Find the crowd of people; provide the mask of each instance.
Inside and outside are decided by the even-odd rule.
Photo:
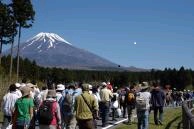
[[[65,84],[50,85],[44,87],[40,90],[35,82],[28,83],[25,82],[21,83],[17,83],[9,85],[9,91],[3,98],[2,106],[2,110],[4,114],[4,121],[2,129],[5,129],[10,126],[14,129],[35,129],[38,125],[40,129],[76,129],[77,126],[80,129],[93,129],[97,128],[96,120],[102,120],[102,127],[106,127],[109,123],[109,121],[117,121],[119,117],[128,118],[127,124],[131,124],[137,117],[138,125],[138,129],[148,129],[149,125],[149,114],[153,109],[154,115],[154,121],[156,125],[163,125],[163,118],[164,106],[179,106],[183,100],[190,99],[194,96],[193,92],[187,91],[182,92],[175,89],[171,90],[163,90],[158,82],[154,82],[152,85],[147,82],[143,82],[139,84],[134,83],[129,86],[123,87],[117,87],[110,84],[110,82],[103,82],[97,85],[92,85],[88,83],[79,83],[75,82],[64,85]]]

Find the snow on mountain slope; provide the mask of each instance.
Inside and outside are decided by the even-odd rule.
[[[28,45],[23,47],[22,49],[26,49],[25,48],[30,46],[34,44],[34,43],[38,44],[37,43],[41,42],[37,47],[37,49],[40,51],[38,52],[42,52],[41,48],[42,48],[43,45],[47,44],[48,48],[47,46],[47,49],[51,48],[55,48],[59,41],[60,42],[65,43],[71,45],[72,45],[72,44],[62,38],[58,35],[53,33],[46,33],[42,32],[38,34],[32,38],[28,40],[27,39]]]

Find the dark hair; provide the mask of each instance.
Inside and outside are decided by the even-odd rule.
[[[48,87],[44,86],[43,85],[42,90],[46,90],[47,88]]]
[[[153,81],[153,86],[156,87],[160,85],[161,84],[157,81],[155,81],[154,83]]]
[[[37,82],[34,80],[33,80],[30,82],[34,85],[36,85]]]
[[[26,83],[27,82],[26,78],[23,78],[22,81],[22,83]]]
[[[11,84],[9,87],[9,91],[11,92],[12,91],[16,91],[16,85],[15,84]]]
[[[132,85],[130,86],[130,90],[134,89],[134,87],[136,86]]]
[[[99,90],[98,89],[97,86],[93,86],[92,88],[92,92],[95,93]]]

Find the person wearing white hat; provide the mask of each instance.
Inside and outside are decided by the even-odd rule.
[[[148,129],[149,127],[148,128],[149,124],[149,112],[150,106],[149,101],[150,103],[151,96],[150,92],[148,92],[149,87],[148,83],[145,83],[143,82],[140,88],[140,92],[136,94],[136,107],[137,111],[138,125],[138,129]]]
[[[58,103],[60,99],[62,97],[62,93],[65,89],[65,86],[62,84],[58,84],[56,90],[56,99]]]
[[[19,83],[15,83],[16,89],[16,93],[20,98],[22,95],[22,94],[20,90],[19,89],[21,88],[21,84]]]
[[[103,82],[102,84],[103,84],[101,92],[100,90],[101,103],[102,117],[102,127],[104,127],[108,124],[109,116],[110,102],[110,101],[113,96],[112,92],[106,87],[108,86],[104,84],[107,84]]]

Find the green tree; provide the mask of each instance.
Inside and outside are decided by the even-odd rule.
[[[17,34],[16,33],[16,27],[14,25],[15,23],[13,19],[14,19],[10,6],[5,4],[0,1],[0,64],[1,66],[1,62],[2,48],[3,44],[7,44],[12,42],[12,39],[13,35]]]
[[[11,4],[13,9],[14,17],[15,17],[18,24],[19,25],[18,32],[19,33],[18,38],[17,55],[17,79],[18,81],[19,71],[19,63],[20,47],[21,32],[21,28],[29,28],[31,27],[33,22],[34,22],[35,10],[34,12],[33,6],[31,2],[31,0],[12,0],[12,4]]]

